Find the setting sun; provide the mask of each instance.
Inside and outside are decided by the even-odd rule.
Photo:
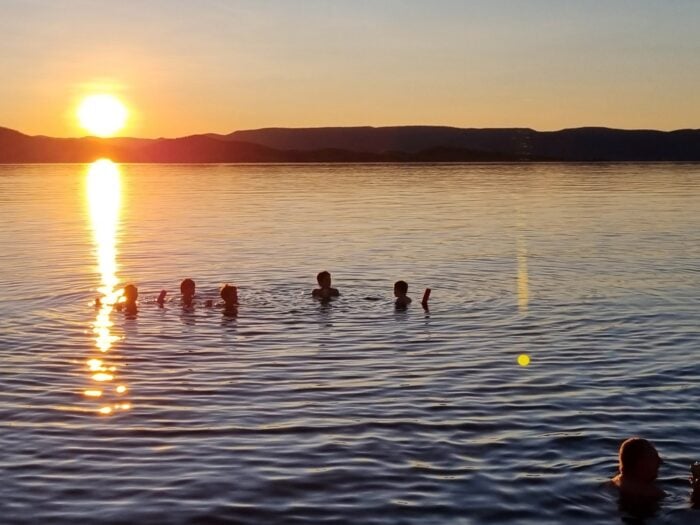
[[[127,118],[128,112],[125,105],[115,96],[108,94],[98,94],[86,97],[81,103],[78,109],[77,114],[80,125],[91,134],[101,137],[107,137],[112,136],[124,127]]]

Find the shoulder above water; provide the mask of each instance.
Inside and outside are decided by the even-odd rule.
[[[340,295],[339,291],[334,288],[320,288],[312,290],[312,296],[318,298],[322,298],[324,299],[334,297],[339,297]]]

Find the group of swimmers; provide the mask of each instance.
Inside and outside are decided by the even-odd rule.
[[[619,451],[619,473],[610,480],[610,484],[618,490],[620,498],[620,503],[624,510],[637,515],[649,515],[655,512],[661,499],[667,494],[655,484],[662,461],[654,445],[648,440],[638,437],[626,439],[621,445]],[[700,507],[700,463],[696,462],[690,467],[691,503],[693,507]]]
[[[319,287],[313,290],[311,296],[325,303],[341,295],[338,289],[332,287],[332,280],[331,275],[327,270],[317,273],[317,280]],[[225,313],[235,313],[239,305],[238,300],[238,288],[226,283],[220,289],[220,296],[223,302],[215,305],[212,299],[204,301],[203,306],[208,307],[221,306]],[[137,312],[138,288],[132,284],[127,284],[123,290],[122,300],[115,305],[116,310],[132,314]],[[192,308],[195,303],[195,282],[188,277],[180,283],[181,303],[184,308]],[[405,309],[413,301],[408,295],[408,284],[404,280],[399,280],[394,285],[395,307],[399,309]],[[423,308],[427,310],[431,289],[427,288],[424,293],[421,303]],[[162,290],[155,301],[160,307],[164,307],[167,290]],[[95,302],[95,306],[101,306],[101,301],[98,297]]]
[[[323,271],[317,274],[317,280],[319,288],[312,290],[312,297],[325,301],[340,296],[339,291],[331,286],[331,274],[327,271]],[[406,308],[413,300],[407,295],[408,291],[408,285],[406,281],[400,280],[394,283],[395,307],[401,309]],[[421,305],[427,310],[431,289],[427,288],[424,293]]]
[[[653,444],[646,439],[635,437],[626,440],[620,445],[619,456],[618,474],[610,480],[610,484],[619,491],[621,505],[628,511],[646,514],[654,512],[660,500],[667,494],[655,484],[662,461]],[[311,296],[324,302],[340,296],[338,289],[332,287],[331,274],[325,270],[317,274],[318,287],[312,291]],[[225,284],[220,289],[220,296],[223,302],[215,305],[211,299],[204,301],[204,307],[222,306],[225,312],[236,313],[238,306],[238,291],[236,286]],[[123,302],[117,303],[116,309],[135,314],[137,307],[138,289],[134,284],[127,284],[123,291]],[[188,277],[182,281],[180,286],[182,307],[191,309],[195,303],[195,282]],[[694,463],[691,467],[690,481],[692,490],[691,504],[696,507],[700,507],[700,463]],[[399,309],[405,309],[412,301],[408,294],[408,284],[401,280],[394,284],[395,307]],[[426,288],[421,305],[427,310],[431,290]],[[162,308],[168,291],[162,290],[155,301]],[[101,305],[98,297],[96,305]]]

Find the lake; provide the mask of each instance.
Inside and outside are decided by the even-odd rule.
[[[628,436],[641,435],[655,442],[664,460],[659,484],[670,494],[651,523],[700,523],[700,512],[689,508],[688,465],[700,457],[700,359],[700,164],[295,165],[115,165],[103,162],[92,165],[0,165],[0,503],[2,523],[103,524],[129,523],[586,524],[621,523],[626,517],[603,483],[616,472],[617,446]],[[236,316],[203,305],[227,282],[238,286],[241,305]],[[342,297],[328,305],[309,297],[320,270],[329,270]],[[139,286],[139,311],[135,317],[112,309],[120,289],[129,282]],[[189,311],[179,305],[179,282],[188,276],[197,282],[198,305]],[[393,282],[406,279],[414,303],[404,312],[393,307]],[[432,288],[429,311],[419,305],[424,288]],[[170,293],[163,309],[153,302],[161,288]]]

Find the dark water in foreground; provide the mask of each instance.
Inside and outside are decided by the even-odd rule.
[[[622,438],[639,434],[655,441],[664,459],[660,483],[671,495],[651,523],[700,523],[700,512],[688,509],[687,467],[700,456],[700,322],[700,165],[306,166],[0,166],[0,523],[262,523],[569,524],[623,523],[614,497],[600,487],[615,472],[616,450]],[[239,284],[242,305],[236,318],[203,307],[186,313],[173,301],[162,310],[149,302],[163,286],[175,297],[180,278],[195,278],[201,298],[214,297],[221,281]],[[137,319],[89,305],[98,293],[109,295],[129,281],[139,284],[142,303]],[[428,314],[415,303],[407,312],[394,312],[390,295],[394,279],[406,279],[416,300],[427,285],[434,289]],[[307,296],[320,269],[331,270],[342,299],[324,308]],[[528,368],[517,365],[520,353],[532,357]]]

